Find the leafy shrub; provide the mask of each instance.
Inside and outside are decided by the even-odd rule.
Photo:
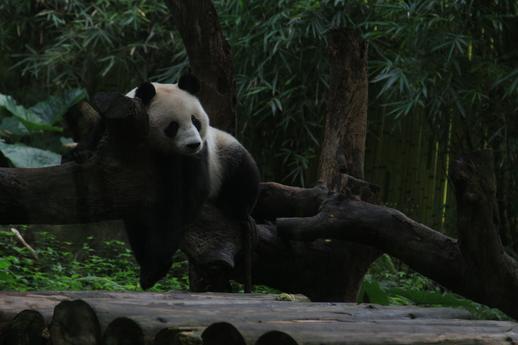
[[[374,263],[365,277],[358,296],[358,302],[365,302],[386,305],[410,305],[463,308],[471,313],[474,318],[481,319],[510,320],[511,319],[498,310],[487,307],[447,291],[439,285],[427,278],[406,268],[401,270],[397,270],[391,258],[385,254]]]
[[[59,154],[48,149],[60,152],[62,143],[69,140],[58,135],[62,132],[61,123],[64,114],[74,105],[87,97],[85,89],[73,89],[66,92],[61,96],[53,96],[28,108],[18,104],[11,96],[0,94],[0,153],[15,167],[40,167],[60,164],[61,158]]]
[[[89,236],[78,250],[74,250],[71,242],[58,241],[52,233],[38,232],[37,241],[32,244],[38,255],[38,260],[34,260],[26,248],[20,245],[12,233],[5,231],[0,231],[0,284],[0,290],[92,290],[133,291],[140,290],[138,283],[138,266],[134,260],[131,252],[124,242],[117,240],[106,241],[101,250],[95,251],[92,247],[93,238]],[[167,277],[159,282],[151,291],[187,290],[188,286],[187,271],[187,262],[181,253],[178,253],[170,273]]]

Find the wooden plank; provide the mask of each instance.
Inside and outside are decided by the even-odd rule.
[[[470,314],[460,309],[384,306],[343,303],[320,303],[279,301],[277,295],[256,295],[209,293],[125,293],[103,292],[0,292],[0,327],[25,308],[39,311],[49,323],[56,304],[65,299],[82,299],[93,307],[104,330],[111,321],[118,317],[127,317],[137,322],[142,328],[148,343],[160,331],[169,328],[174,331],[184,331],[190,337],[199,340],[204,329],[215,322],[226,322],[235,326],[243,336],[247,344],[254,344],[259,337],[274,329],[288,334],[300,344],[473,344],[508,344],[518,341],[518,324],[507,321],[490,321],[468,320]]]

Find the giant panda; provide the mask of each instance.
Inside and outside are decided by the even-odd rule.
[[[180,203],[184,210],[176,213],[179,219],[187,211],[190,215],[183,223],[192,221],[200,206],[199,200],[206,196],[209,202],[218,208],[227,216],[240,222],[243,229],[245,248],[245,291],[249,291],[251,283],[250,269],[251,261],[250,237],[255,223],[251,220],[250,216],[259,192],[259,173],[256,163],[248,151],[230,134],[211,126],[209,119],[197,96],[200,87],[199,82],[191,73],[182,75],[177,84],[166,84],[146,82],[126,94],[127,97],[139,98],[146,108],[149,118],[149,143],[152,148],[163,155],[163,159],[170,162],[170,170],[174,176],[164,176],[164,185],[173,182],[181,184],[184,199],[188,199],[195,193],[194,201],[184,200]],[[167,250],[163,253],[154,253],[157,247],[163,248],[164,243],[159,243],[165,237],[155,236],[151,239],[139,229],[138,215],[125,220],[128,237],[135,256],[141,267],[141,287],[147,288],[166,275],[170,267],[173,253]],[[146,271],[148,276],[142,276],[142,270]],[[179,169],[188,170],[179,174]]]

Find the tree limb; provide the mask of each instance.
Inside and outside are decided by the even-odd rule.
[[[277,220],[278,232],[289,239],[307,241],[322,238],[347,240],[371,245],[389,254],[402,260],[414,269],[455,292],[484,304],[498,308],[514,317],[518,317],[518,298],[516,294],[518,287],[518,263],[505,252],[498,235],[497,228],[496,209],[492,155],[486,151],[465,156],[454,163],[453,181],[455,186],[458,206],[458,222],[459,242],[409,218],[397,210],[346,198],[342,195],[333,196],[323,204],[321,211],[315,216],[304,218],[286,218]]]

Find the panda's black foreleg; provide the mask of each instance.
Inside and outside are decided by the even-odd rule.
[[[252,264],[255,233],[255,222],[250,216],[255,205],[259,191],[259,173],[256,165],[253,159],[241,146],[228,148],[222,155],[227,157],[224,168],[224,174],[216,204],[228,217],[239,222],[241,230],[243,267],[244,289],[245,292],[251,292],[252,286]]]
[[[252,287],[252,272],[253,250],[253,243],[255,242],[256,234],[256,226],[255,222],[252,217],[248,216],[248,220],[242,222],[243,245],[244,265],[244,293],[251,293]]]

